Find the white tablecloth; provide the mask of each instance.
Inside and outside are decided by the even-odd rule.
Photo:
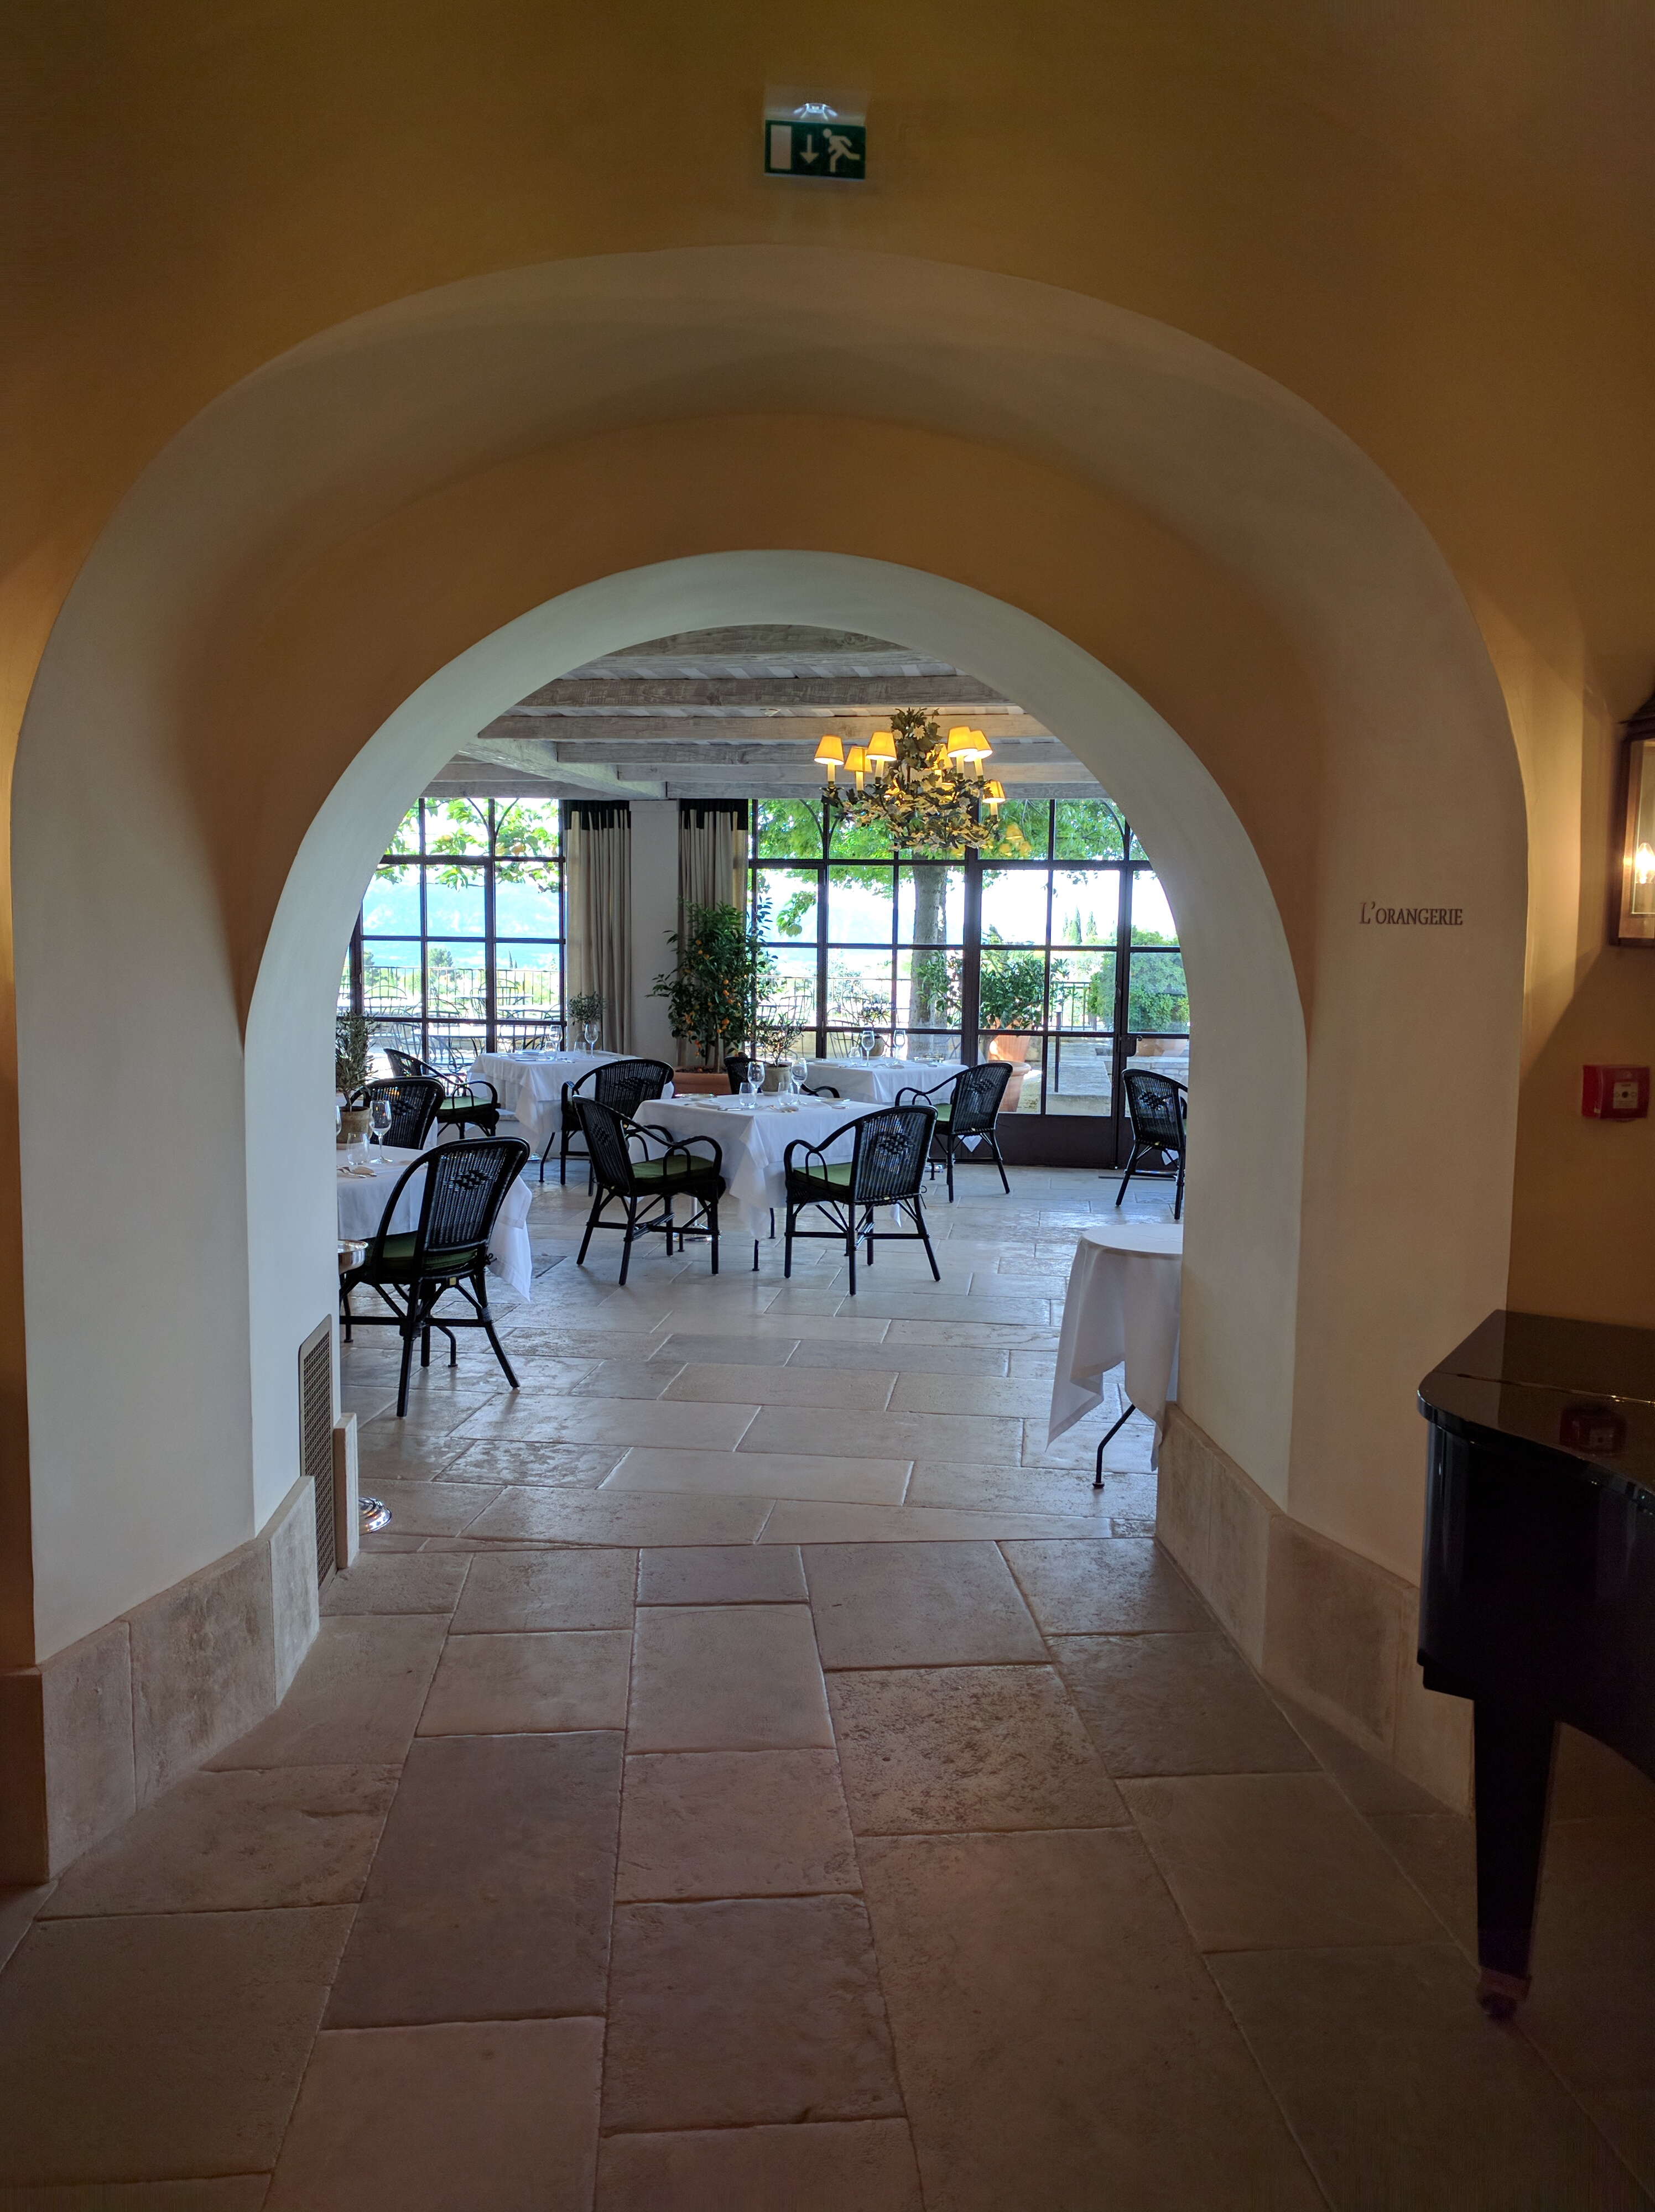
[[[411,1150],[372,1146],[373,1178],[338,1175],[338,1236],[342,1241],[367,1242],[376,1232],[398,1175],[421,1155]],[[527,1223],[532,1198],[530,1186],[520,1176],[506,1193],[490,1240],[492,1263],[490,1270],[526,1298],[532,1297],[532,1267]],[[391,1226],[392,1233],[411,1233],[417,1226],[425,1177],[412,1177],[398,1204]]]
[[[495,1086],[502,1112],[514,1116],[538,1155],[558,1133],[563,1085],[578,1081],[596,1066],[623,1056],[607,1052],[551,1054],[481,1054],[468,1070],[469,1079],[490,1082]],[[584,1151],[583,1140],[575,1140]]]
[[[783,1156],[789,1143],[825,1144],[869,1109],[866,1101],[802,1101],[795,1111],[788,1111],[768,1096],[755,1109],[748,1110],[733,1099],[684,1097],[643,1103],[632,1119],[678,1139],[709,1135],[721,1145],[727,1194],[721,1205],[721,1234],[733,1230],[757,1238],[769,1234],[770,1210],[776,1209],[779,1230],[785,1193]],[[848,1136],[833,1146],[831,1158],[849,1158],[853,1142]]]
[[[806,1080],[813,1089],[827,1084],[839,1091],[842,1100],[892,1104],[899,1089],[914,1088],[929,1092],[950,1082],[963,1071],[964,1063],[945,1062],[927,1063],[879,1056],[873,1060],[811,1060]],[[932,1103],[947,1103],[946,1091],[941,1099]]]
[[[1157,1462],[1167,1401],[1176,1395],[1183,1224],[1123,1220],[1086,1231],[1078,1242],[1065,1297],[1050,1419],[1050,1443],[1102,1401],[1102,1376],[1124,1359],[1128,1399],[1155,1423],[1154,1455]]]

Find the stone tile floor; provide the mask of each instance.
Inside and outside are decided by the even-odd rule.
[[[853,1304],[829,1248],[806,1248],[787,1286],[776,1250],[728,1243],[717,1282],[701,1248],[641,1253],[622,1292],[612,1242],[577,1273],[578,1190],[536,1199],[537,1296],[507,1317],[522,1389],[511,1395],[477,1342],[417,1379],[410,1419],[393,1419],[391,1340],[365,1335],[344,1357],[345,1401],[362,1419],[363,1483],[392,1504],[394,1524],[326,1595],[320,1637],[282,1709],[43,1891],[11,1897],[0,1920],[0,2206],[246,2212],[519,2212],[549,2208],[1006,2212],[1006,2208],[1601,2207],[1645,2204],[1655,2167],[1655,1788],[1584,1738],[1565,1743],[1531,2000],[1517,2027],[1491,2027],[1474,2004],[1469,1826],[1260,1686],[1153,1540],[1154,1486],[1141,1422],[1116,1439],[1095,1495],[1091,1457],[1112,1407],[1048,1450],[1044,1420],[1060,1297],[1077,1227],[1113,1205],[1112,1179],[1024,1170],[1009,1200],[983,1176],[934,1214],[945,1279],[885,1247]],[[1146,1185],[1129,1209],[1164,1213],[1163,1187]]]

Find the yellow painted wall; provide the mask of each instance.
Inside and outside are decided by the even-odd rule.
[[[0,743],[9,749],[49,626],[80,562],[142,468],[202,407],[274,356],[351,316],[435,286],[531,263],[693,245],[855,246],[1002,271],[1123,306],[1203,338],[1287,386],[1370,453],[1433,532],[1475,611],[1506,696],[1530,810],[1530,1000],[1511,1267],[1513,1298],[1547,1310],[1655,1322],[1640,1256],[1654,1225],[1650,1127],[1598,1128],[1578,1116],[1581,1058],[1655,1058],[1655,960],[1602,948],[1613,728],[1655,678],[1648,132],[1634,125],[1648,27],[1633,10],[1512,4],[1493,20],[1469,0],[1361,11],[1304,3],[907,4],[545,5],[180,5],[82,15],[39,1],[11,11],[0,117],[4,395],[0,412]],[[797,492],[788,428],[614,428],[594,418],[560,449],[432,455],[424,498],[326,556],[271,550],[259,636],[210,635],[197,800],[215,847],[243,1003],[278,882],[230,854],[253,816],[273,857],[350,748],[444,653],[576,573],[600,573],[611,526],[600,506],[578,556],[524,531],[534,501],[624,497],[652,517],[613,539],[670,551],[726,543],[776,491]],[[1068,483],[1028,421],[994,432],[990,410],[970,425],[972,453],[877,426],[839,432],[845,516],[813,523],[811,540],[920,561],[937,532],[954,532],[948,567],[1091,642],[1196,744],[1241,815],[1271,876],[1309,1001],[1317,870],[1318,671],[1293,665],[1270,615],[1163,526],[1107,505],[1107,485]],[[872,181],[839,194],[765,180],[758,171],[763,87],[818,76],[871,90]],[[9,1536],[25,1514],[11,1024],[0,1020],[0,1378]],[[362,642],[393,592],[418,616],[368,655]],[[27,1640],[17,1583],[0,1590],[11,1662]],[[1072,532],[1104,549],[1095,568],[1064,569]],[[0,988],[9,986],[9,910],[0,911]],[[824,408],[855,416],[855,392],[828,391]],[[719,413],[715,363],[698,411]]]

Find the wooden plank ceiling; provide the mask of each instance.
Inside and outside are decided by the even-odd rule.
[[[1093,778],[1046,727],[966,672],[870,635],[805,627],[757,626],[701,631],[658,639],[592,662],[536,690],[466,742],[428,788],[433,796],[467,793],[569,798],[703,799],[808,796],[822,787],[812,757],[818,738],[831,731],[849,744],[863,741],[899,707],[934,707],[944,726],[964,719],[983,729],[994,750],[985,774],[999,776],[1010,795],[1025,798],[1085,796],[1098,788]]]

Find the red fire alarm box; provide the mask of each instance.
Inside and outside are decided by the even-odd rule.
[[[1648,1117],[1651,1073],[1647,1066],[1587,1066],[1583,1068],[1582,1113],[1588,1117],[1621,1121]]]

